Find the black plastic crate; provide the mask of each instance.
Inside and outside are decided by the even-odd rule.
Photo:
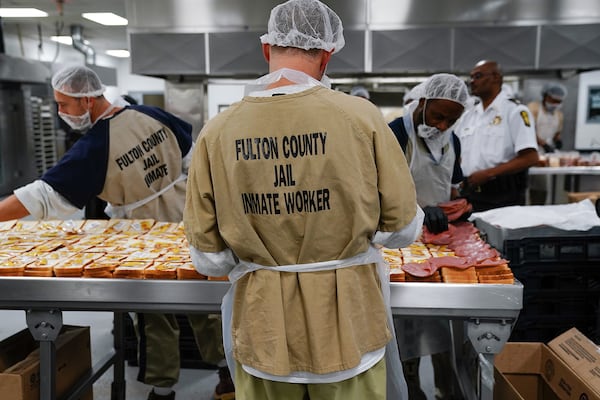
[[[566,262],[593,263],[597,266],[600,261],[600,235],[583,235],[579,236],[549,237],[535,237],[516,240],[505,240],[503,247],[503,256],[511,262],[511,267],[517,265],[525,265],[529,263],[562,263]]]
[[[600,295],[600,263],[565,262],[558,264],[532,263],[520,265],[515,265],[511,263],[511,269],[514,275],[524,286],[524,296],[537,295],[543,295],[575,297],[597,296]]]
[[[548,293],[541,294],[525,295],[523,299],[523,307],[520,313],[520,318],[527,319],[535,319],[539,316],[550,315],[557,319],[570,321],[574,319],[577,320],[598,321],[598,312],[600,308],[600,296],[575,296],[569,297],[559,293],[555,295]]]
[[[520,316],[516,324],[511,333],[509,341],[522,341],[527,342],[531,341],[547,343],[564,332],[574,327],[576,328],[591,340],[596,343],[600,342],[600,338],[598,322],[597,318],[590,319],[583,317],[572,317],[568,319],[562,318],[555,315],[539,315],[534,317],[524,316]]]

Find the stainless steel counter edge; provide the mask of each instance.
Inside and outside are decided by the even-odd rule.
[[[63,311],[147,311],[170,312],[208,312],[219,311],[222,298],[230,286],[229,282],[194,280],[144,280],[122,279],[66,278],[12,277],[0,277],[0,309],[59,309]],[[391,282],[391,299],[393,314],[423,316],[516,318],[522,307],[523,286],[519,281],[512,285],[500,284],[461,284],[407,283]]]
[[[600,175],[600,166],[573,166],[571,167],[533,167],[529,168],[528,173],[531,175]]]

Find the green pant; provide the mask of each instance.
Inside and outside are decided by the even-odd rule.
[[[171,387],[178,381],[180,369],[179,336],[180,331],[175,315],[171,314],[159,314],[139,313],[137,316],[136,331],[138,338],[138,360],[139,366],[138,381],[158,387]],[[221,319],[218,314],[195,314],[187,316],[189,322],[202,359],[208,363],[215,364],[224,359]]]
[[[435,398],[452,398],[455,386],[455,382],[450,351],[430,355],[434,374],[435,385],[440,397]],[[416,357],[402,362],[404,376],[407,382],[409,397],[412,400],[426,400],[427,397],[421,388],[421,379],[419,370],[420,366],[421,357]]]
[[[236,362],[235,384],[236,390],[236,400],[278,400],[282,399],[293,400],[386,400],[386,366],[384,358],[370,369],[352,378],[340,382],[324,384],[299,384],[270,381],[255,377],[245,372],[240,364]]]

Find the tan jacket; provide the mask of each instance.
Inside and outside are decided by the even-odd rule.
[[[116,206],[129,205],[151,196],[179,178],[182,172],[182,156],[176,137],[166,125],[143,113],[125,109],[110,120],[110,145],[105,185],[98,197]],[[135,209],[127,218],[153,218],[157,220],[177,222],[182,220],[186,185],[185,181],[181,181],[157,198]],[[131,154],[142,155],[138,157],[131,156]]]
[[[267,266],[298,264],[344,259],[366,251],[376,230],[398,232],[414,218],[416,209],[415,189],[402,150],[377,108],[365,100],[321,87],[316,87],[299,93],[265,98],[246,97],[210,121],[202,131],[194,153],[190,170],[184,219],[187,237],[191,245],[202,252],[219,252],[229,247],[240,259]],[[265,269],[249,273],[238,282],[233,309],[233,332],[234,356],[241,363],[271,374],[284,376],[295,370],[323,374],[355,367],[363,354],[383,347],[391,338],[375,264],[315,273],[276,272]]]

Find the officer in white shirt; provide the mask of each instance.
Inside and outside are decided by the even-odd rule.
[[[455,131],[462,145],[462,156],[461,167],[466,178],[462,186],[462,192],[473,206],[475,211],[482,211],[499,207],[525,204],[528,168],[536,164],[538,160],[537,144],[533,117],[528,108],[502,91],[503,75],[499,64],[494,61],[484,60],[477,63],[470,73],[470,82],[471,94],[480,98],[481,102],[465,112]]]

